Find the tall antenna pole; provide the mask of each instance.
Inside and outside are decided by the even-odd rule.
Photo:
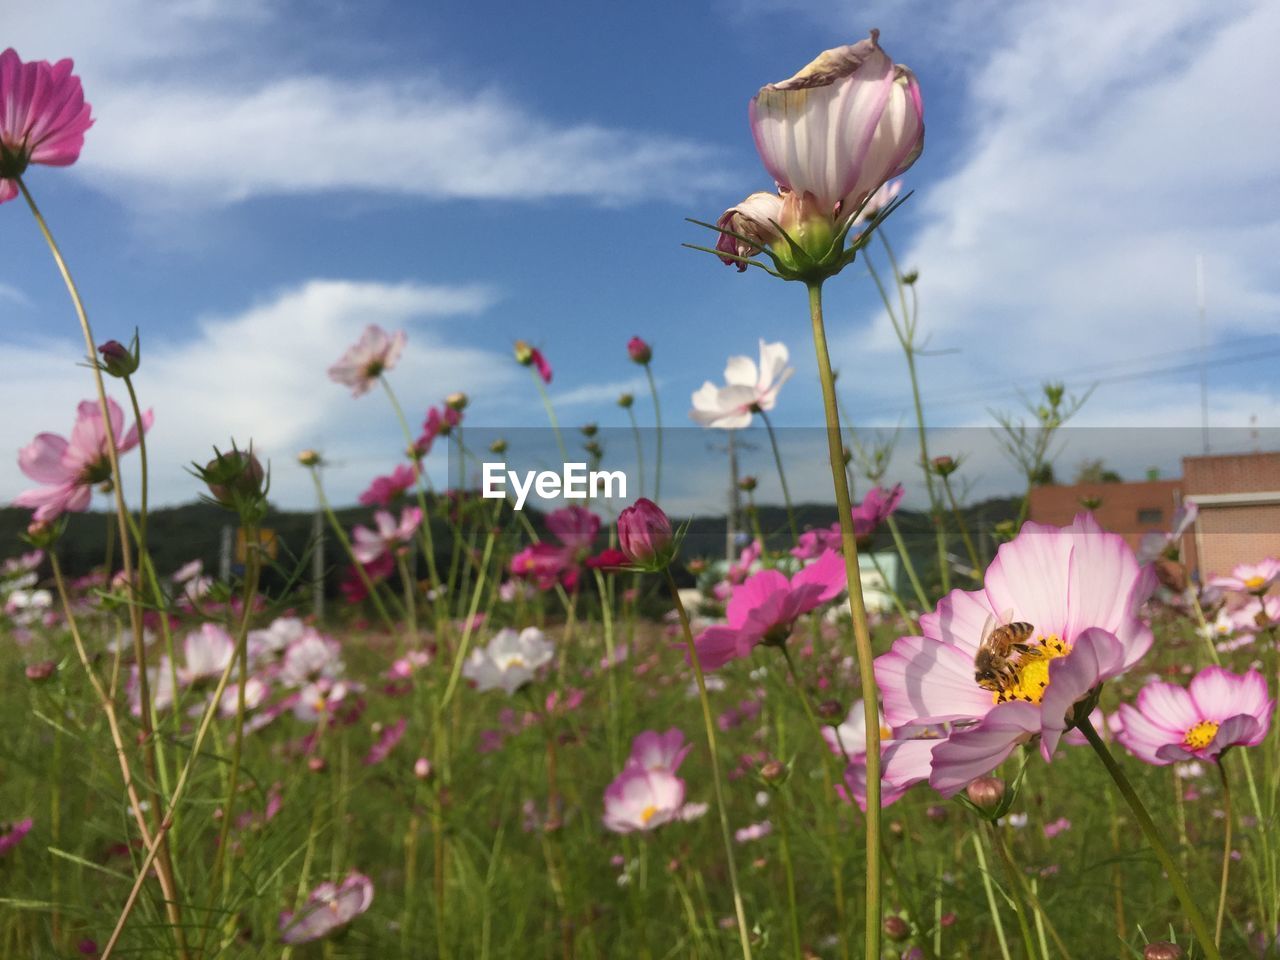
[[[1200,384],[1202,437],[1203,453],[1207,456],[1210,451],[1208,405],[1207,369],[1206,355],[1208,347],[1204,263],[1203,255],[1199,253],[1196,256],[1196,272],[1197,304],[1200,332]]]

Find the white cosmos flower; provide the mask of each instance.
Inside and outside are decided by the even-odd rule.
[[[552,659],[554,652],[553,645],[538,628],[528,627],[518,633],[507,627],[497,633],[486,648],[473,650],[463,667],[463,676],[472,681],[479,692],[500,688],[511,694],[532,680],[537,670]]]
[[[779,389],[795,371],[788,365],[789,351],[783,342],[767,343],[761,338],[759,345],[759,364],[747,356],[730,357],[725,370],[726,386],[718,387],[709,380],[692,395],[693,408],[690,412],[690,418],[704,426],[726,429],[738,429],[748,427],[755,413],[774,409]]]

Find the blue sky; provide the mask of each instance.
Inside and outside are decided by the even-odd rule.
[[[814,427],[822,421],[802,291],[759,274],[741,275],[679,245],[711,239],[683,217],[707,219],[767,183],[746,127],[746,102],[761,84],[786,78],[820,51],[881,27],[883,47],[918,73],[926,105],[927,149],[906,180],[916,193],[888,228],[904,260],[921,270],[922,323],[939,355],[922,360],[931,419],[980,465],[979,488],[1008,485],[1009,475],[983,441],[990,408],[1016,405],[1016,386],[1058,377],[1081,389],[1102,378],[1080,421],[1091,426],[1198,426],[1198,373],[1184,367],[1197,353],[1194,255],[1206,257],[1209,302],[1211,421],[1218,426],[1280,428],[1275,369],[1279,348],[1280,130],[1263,104],[1280,79],[1268,42],[1280,32],[1280,10],[1268,3],[890,3],[839,5],[768,0],[644,4],[311,3],[117,0],[110,4],[47,3],[7,14],[4,39],[28,59],[73,56],[98,120],[75,168],[35,171],[29,179],[77,273],[101,340],[142,328],[145,366],[138,386],[157,414],[153,450],[159,499],[177,503],[196,494],[181,466],[229,437],[251,437],[276,463],[275,490],[284,504],[309,504],[307,478],[291,464],[298,448],[318,446],[339,465],[329,473],[335,499],[346,500],[395,462],[399,434],[379,396],[353,400],[323,372],[367,321],[409,330],[410,349],[394,379],[411,413],[460,388],[474,396],[473,421],[511,429],[543,423],[529,377],[509,359],[515,337],[540,344],[557,371],[553,392],[564,423],[626,423],[613,398],[641,384],[623,349],[633,333],[652,341],[667,420],[685,427],[690,393],[762,337],[788,343],[797,371],[775,413],[781,427]],[[67,301],[26,212],[15,202],[0,209],[0,332],[9,360],[0,448],[15,452],[38,431],[67,432],[76,401],[92,393]],[[866,273],[855,267],[829,285],[829,327],[847,409],[876,423],[896,425],[908,412],[903,365]],[[1137,452],[1129,439],[1064,453],[1067,462],[1098,452],[1132,476],[1152,462],[1174,471],[1186,437],[1171,430]],[[821,495],[821,473],[798,446],[796,489]],[[10,455],[0,465],[0,496],[9,499],[27,484]],[[712,480],[691,465],[673,486],[688,502]]]

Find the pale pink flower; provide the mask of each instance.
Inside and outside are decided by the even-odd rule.
[[[1280,561],[1275,558],[1267,558],[1256,564],[1238,564],[1229,576],[1218,576],[1210,579],[1208,585],[1225,590],[1263,594],[1280,579]]]
[[[864,701],[858,698],[851,706],[845,720],[838,726],[824,726],[822,732],[830,750],[847,762],[844,778],[846,788],[862,810],[866,811],[866,746],[867,742]],[[924,777],[928,774],[927,758],[939,735],[939,727],[912,725],[894,729],[888,726],[879,712],[882,770],[892,757],[894,771],[901,771],[906,764],[919,761],[912,754],[925,756]],[[884,782],[881,792],[881,806],[886,807],[897,801],[905,793],[907,786],[896,787]]]
[[[666,769],[647,770],[641,767],[628,765],[605,789],[603,823],[607,830],[619,833],[648,831],[680,818],[684,808],[685,782]]]
[[[254,711],[265,702],[270,692],[270,688],[266,681],[256,676],[250,676],[245,683],[245,706],[246,712]],[[230,683],[225,689],[219,707],[222,717],[232,717],[237,714],[239,701],[239,683]]]
[[[725,429],[739,429],[749,426],[755,413],[774,409],[780,387],[793,375],[794,369],[788,365],[789,352],[784,343],[766,343],[762,338],[759,343],[759,365],[748,356],[734,356],[729,359],[724,374],[726,385],[720,388],[708,380],[693,396],[690,418],[704,426]]]
[[[772,823],[766,820],[735,830],[734,838],[737,843],[742,844],[761,839],[768,836],[772,833]]]
[[[366,327],[359,340],[344,353],[340,360],[329,368],[328,375],[333,381],[352,387],[352,396],[359,396],[367,392],[385,371],[392,369],[398,361],[405,345],[406,335],[404,331],[398,331],[392,336],[374,323]]]
[[[859,545],[864,545],[875,532],[883,521],[896,510],[904,494],[903,485],[897,484],[887,492],[878,485],[868,490],[861,503],[852,507],[851,512],[855,539]],[[827,550],[843,551],[841,526],[838,522],[827,528],[808,530],[801,534],[795,547],[790,551],[794,557],[811,560]]]
[[[825,51],[790,79],[763,87],[751,101],[749,113],[753,136],[761,159],[781,191],[800,197],[811,196],[821,215],[837,222],[853,215],[881,185],[910,167],[923,149],[923,110],[916,78],[907,67],[895,65],[878,45],[878,31],[872,30],[869,39]]]
[[[1142,537],[1137,552],[1139,563],[1148,563],[1163,557],[1178,560],[1183,535],[1195,524],[1198,514],[1198,505],[1192,501],[1184,501],[1174,513],[1170,532],[1155,532],[1146,534]]]
[[[323,938],[367,911],[372,902],[374,891],[373,882],[363,874],[352,872],[339,884],[328,882],[322,883],[312,890],[306,902],[296,914],[291,911],[282,911],[279,919],[280,941],[286,944],[298,944],[310,942]]]
[[[184,640],[184,664],[178,671],[179,682],[184,686],[189,686],[220,677],[236,652],[234,640],[224,628],[214,623],[204,623],[199,630],[189,633]]]
[[[1236,745],[1255,746],[1264,740],[1269,730],[1275,705],[1263,676],[1254,669],[1240,676],[1217,666],[1202,669],[1186,688],[1158,681],[1147,684],[1139,693],[1136,707],[1124,703],[1118,708],[1121,727],[1117,739],[1139,759],[1154,765],[1197,759],[1216,759],[1228,748]]]
[[[1046,824],[1043,827],[1044,836],[1048,839],[1052,839],[1061,833],[1071,829],[1072,825],[1071,821],[1065,817],[1061,817],[1056,820]]]
[[[745,271],[748,265],[737,258],[750,258],[781,238],[779,227],[782,216],[783,200],[776,193],[756,192],[737,205],[724,212],[716,223],[721,232],[716,248],[728,256],[722,256],[721,260],[727,265],[735,265],[741,271]]]
[[[839,595],[845,586],[844,562],[839,555],[829,551],[789,579],[778,570],[764,570],[752,576],[734,590],[726,611],[726,624],[708,627],[694,640],[698,656],[704,669],[713,670],[736,658],[748,656],[757,644],[781,645],[786,642],[798,618]]]
[[[279,676],[280,682],[289,687],[302,687],[320,680],[332,680],[341,676],[345,669],[341,654],[341,646],[334,640],[322,635],[310,628],[303,636],[289,645],[285,651]]]
[[[20,843],[31,830],[33,826],[33,818],[26,818],[10,823],[0,825],[0,856],[6,854]]]
[[[949,737],[934,743],[929,753],[928,782],[945,796],[952,796],[974,779],[993,771],[1020,744],[1039,738],[1042,756],[1049,761],[1078,708],[1102,682],[1125,672],[1148,651],[1153,634],[1137,613],[1156,585],[1151,567],[1141,568],[1122,537],[1104,532],[1090,514],[1080,514],[1071,526],[1062,529],[1028,522],[1014,541],[1001,546],[979,592],[952,591],[933,612],[919,618],[923,636],[902,637],[874,664],[886,718],[891,726],[950,723]],[[987,626],[1007,618],[1033,625],[1028,651],[1015,654],[1012,678],[995,691],[977,684],[974,661]],[[896,788],[923,779],[923,757],[910,755],[896,772],[886,759],[885,780]]]
[[[683,733],[677,728],[671,728],[662,734],[652,731],[645,731],[637,735],[633,741],[631,752],[626,762],[626,767],[652,771],[663,770],[672,773],[676,772],[691,748],[691,744],[685,743]]]
[[[389,512],[380,510],[375,513],[376,532],[363,526],[356,526],[353,531],[352,551],[358,562],[369,565],[385,554],[393,554],[412,541],[422,522],[423,516],[421,509],[415,505],[403,508],[399,522]]]
[[[76,161],[82,148],[85,133],[93,123],[90,107],[85,101],[80,78],[72,74],[73,60],[23,62],[13,48],[0,52],[0,203],[13,199],[19,192],[16,181],[31,163],[65,167]]]
[[[26,447],[19,452],[19,466],[23,473],[44,486],[23,492],[13,501],[16,506],[35,508],[34,520],[51,521],[65,512],[86,510],[90,503],[92,487],[111,478],[108,441],[105,426],[98,403],[86,400],[78,404],[76,420],[69,439],[49,433],[41,433]],[[138,424],[124,433],[124,414],[118,404],[109,398],[107,404],[112,431],[116,439],[118,454],[134,449],[139,441]],[[150,410],[142,416],[143,430],[149,430],[154,418]]]

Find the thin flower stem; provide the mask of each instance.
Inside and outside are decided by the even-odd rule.
[[[656,441],[655,488],[654,498],[655,502],[660,502],[663,458],[663,431],[659,396],[655,380],[649,362],[644,366],[654,405]]]
[[[135,662],[137,666],[141,724],[144,744],[143,755],[145,771],[151,782],[156,782],[158,773],[153,726],[153,719],[142,618],[137,602],[132,552],[129,542],[117,437],[110,417],[107,397],[101,369],[96,361],[96,346],[86,309],[70,270],[46,222],[21,176],[14,178],[49,249],[66,287],[79,321],[94,379],[103,426],[115,500],[123,569],[130,592],[129,612],[134,641]],[[187,960],[188,953],[179,905],[172,897],[166,896],[166,908],[181,960]],[[167,844],[162,845],[156,871],[168,875],[166,883],[173,890],[173,869]],[[153,808],[157,819],[160,815],[160,798]],[[136,426],[141,435],[143,428],[140,423]]]
[[[402,551],[396,554],[396,561],[401,581],[404,598],[403,603],[406,615],[406,622],[408,638],[408,648],[412,650],[419,650],[419,640],[417,616],[415,583],[410,573],[406,556]]]
[[[1214,937],[1215,946],[1220,947],[1221,935],[1225,919],[1228,889],[1229,871],[1231,861],[1233,825],[1233,811],[1229,780],[1226,770],[1219,757],[1217,765],[1223,789],[1224,815],[1225,831],[1219,896]]]
[[[783,466],[783,462],[773,426],[767,413],[761,409],[760,415],[767,429],[784,498],[793,544],[799,541],[799,533],[792,502]]]
[[[530,370],[547,414],[549,422],[553,430],[562,461],[568,463],[567,450],[555,411],[545,385],[540,374],[531,367]]]
[[[643,498],[645,494],[645,481],[644,454],[642,436],[632,407],[628,407],[627,411],[631,426],[636,447],[637,465],[637,471],[639,478],[639,496]]]
[[[602,618],[602,626],[608,666],[605,670],[609,697],[609,728],[610,758],[615,766],[621,761],[621,741],[619,704],[617,687],[613,614],[611,607],[609,591],[603,574],[597,567],[593,571],[599,595]]]
[[[930,606],[925,592],[906,547],[902,535],[894,517],[891,515],[886,518],[886,524],[889,528],[905,570],[917,599],[922,609],[927,610]]]
[[[791,812],[790,805],[784,798],[780,803],[778,819],[779,823],[780,847],[786,881],[789,922],[793,953],[797,960],[803,960],[804,954],[801,939],[797,902],[795,876],[791,850],[789,823]]]
[[[973,846],[989,909],[1001,954],[1002,960],[1011,960],[1002,920],[997,903],[993,884],[987,864],[980,834],[976,829],[971,836]]]
[[[1086,737],[1129,806],[1166,875],[1193,929],[1207,960],[1222,960],[1207,923],[1196,902],[1182,874],[1161,837],[1148,812],[1124,773],[1093,726],[1086,716],[1077,726]]]
[[[866,721],[866,781],[867,803],[865,958],[875,958],[880,956],[882,916],[880,859],[881,807],[880,741],[877,688],[873,671],[871,642],[863,595],[847,480],[844,465],[839,415],[822,311],[822,290],[820,282],[808,286],[813,335],[824,399],[830,462],[841,532],[850,610],[852,617]]]
[[[690,622],[673,576],[668,568],[663,571],[680,620],[690,662],[694,670],[704,719],[705,732],[713,778],[714,795],[724,844],[743,960],[753,960],[744,907],[737,876],[732,836],[728,818],[720,769],[715,727],[703,671],[693,638]]]
[[[953,516],[959,530],[974,572],[974,581],[981,586],[984,578],[983,566],[964,520],[956,497],[948,477],[942,476],[942,484],[951,506]]]
[[[422,514],[421,532],[432,588],[438,592],[441,583],[436,565],[434,547],[424,485],[426,471],[425,464],[415,471],[415,486],[418,504]],[[383,375],[379,377],[401,427],[406,441],[406,453],[410,455],[415,448],[414,440],[402,408],[387,378]],[[446,488],[448,483],[446,476]]]
[[[1009,885],[1009,898],[1012,904],[1023,940],[1027,960],[1037,960],[1038,954],[1036,949],[1035,940],[1026,916],[1017,869],[1001,836],[998,827],[994,824],[989,824],[992,843],[1005,870]]]

